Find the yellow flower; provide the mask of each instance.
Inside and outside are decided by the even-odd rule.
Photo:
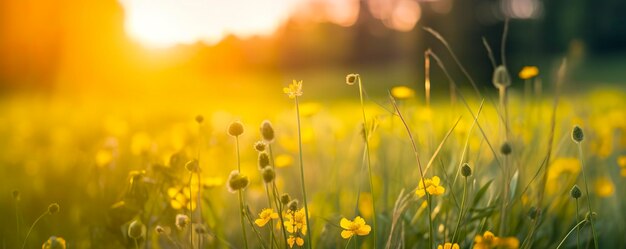
[[[432,178],[426,178],[420,182],[420,183],[417,190],[416,191],[416,195],[421,198],[425,195],[425,194],[427,190],[430,195],[436,196],[441,195],[445,192],[445,188],[444,187],[440,185],[440,179],[437,175]]]
[[[291,235],[290,234],[289,239],[288,237],[287,241],[291,249],[295,243],[296,244],[299,246],[303,246],[304,244],[304,240],[300,237],[295,237]]]
[[[300,231],[302,235],[305,235],[307,231],[307,226],[306,221],[305,212],[304,208],[294,212],[290,211],[288,211],[286,216],[287,220],[283,222],[286,229],[289,233],[296,233]]]
[[[262,227],[266,225],[271,219],[277,219],[279,218],[278,213],[274,212],[273,209],[269,208],[265,208],[267,209],[263,209],[261,213],[259,213],[259,218],[255,220],[255,224],[260,227]]]
[[[289,87],[283,88],[283,92],[289,96],[289,98],[294,98],[302,95],[302,81],[299,81],[293,80],[293,83],[288,86]]]
[[[607,197],[611,196],[615,192],[615,188],[613,183],[611,179],[607,177],[601,177],[595,181],[594,186],[597,194],[601,197]]]
[[[399,99],[406,99],[411,98],[415,96],[415,91],[412,89],[408,87],[404,86],[396,86],[391,89],[391,94],[394,98]]]
[[[344,229],[341,233],[341,237],[345,239],[349,239],[350,238],[354,235],[364,236],[369,234],[371,230],[371,227],[365,223],[365,220],[359,216],[358,216],[352,221],[351,221],[345,218],[342,218],[340,222],[340,226]]]
[[[519,78],[526,80],[535,77],[539,74],[539,71],[537,67],[533,66],[524,66],[520,72],[519,73]]]
[[[280,154],[275,157],[275,166],[279,168],[291,166],[293,163],[293,158],[291,155],[285,154]]]
[[[100,150],[96,152],[95,159],[96,165],[99,167],[103,167],[109,165],[113,160],[113,154],[111,150],[103,149]]]
[[[442,245],[438,245],[437,249],[460,249],[460,248],[459,244],[455,243],[454,244],[450,243],[445,243]]]
[[[519,249],[519,240],[514,237],[507,237],[503,238],[497,237],[490,231],[486,231],[482,236],[477,235],[475,238],[475,242],[474,249],[490,249],[494,248],[505,249]]]
[[[42,245],[42,249],[65,249],[66,247],[66,242],[63,238],[54,236],[52,236]]]

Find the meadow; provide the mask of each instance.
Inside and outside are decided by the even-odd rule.
[[[412,86],[397,86],[383,90],[368,81],[368,73],[346,74],[321,87],[312,80],[283,81],[283,87],[241,90],[243,94],[257,95],[254,101],[241,102],[224,100],[217,106],[203,105],[204,99],[189,100],[194,104],[180,105],[163,100],[152,110],[149,102],[117,109],[125,111],[107,112],[108,105],[118,105],[99,100],[83,106],[63,100],[19,96],[3,99],[1,106],[0,140],[3,197],[0,202],[2,248],[445,248],[626,248],[623,188],[626,175],[626,92],[619,86],[583,86],[584,90],[570,91],[581,86],[568,85],[568,67],[565,59],[555,72],[539,72],[533,67],[514,72],[494,63],[494,77],[489,87],[471,88],[471,78],[437,84],[448,92],[431,96]],[[345,98],[331,100],[308,97],[309,88],[319,96],[328,91],[346,92]],[[433,67],[441,66],[435,54],[426,55]]]

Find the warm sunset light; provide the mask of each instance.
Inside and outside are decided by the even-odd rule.
[[[278,0],[266,1],[244,0],[221,1],[217,0],[190,0],[186,1],[168,0],[120,0],[125,12],[125,29],[128,34],[141,43],[150,47],[167,47],[179,44],[187,44],[202,41],[208,44],[213,44],[230,34],[245,37],[256,35],[269,35],[283,22],[287,19],[297,5],[302,0]]]

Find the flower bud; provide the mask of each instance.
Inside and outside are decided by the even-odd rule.
[[[350,85],[354,85],[357,81],[360,76],[358,75],[360,74],[348,74],[346,77],[346,84]]]
[[[204,117],[202,115],[198,115],[195,117],[195,121],[199,124],[200,124],[204,121]]]
[[[299,203],[297,199],[294,199],[289,202],[287,206],[289,211],[295,212],[297,211]]]
[[[176,217],[175,224],[177,228],[181,230],[185,229],[187,225],[188,225],[190,221],[188,216],[183,214],[178,214]]]
[[[528,217],[532,220],[535,220],[539,214],[539,210],[535,207],[533,207],[535,206],[531,207],[528,213]]]
[[[234,193],[234,192],[245,189],[248,185],[249,181],[248,177],[244,175],[239,173],[239,171],[235,170],[233,170],[230,174],[228,180],[228,186],[227,186],[229,191]]]
[[[595,212],[587,212],[585,216],[585,220],[590,221],[593,219],[595,220],[597,216],[597,213]]]
[[[275,170],[271,167],[267,167],[262,170],[262,176],[265,183],[270,183],[274,180],[276,175]]]
[[[582,128],[581,128],[577,125],[575,125],[572,131],[572,140],[573,138],[574,142],[579,143],[583,141],[584,135]]]
[[[499,65],[494,71],[492,81],[493,83],[497,88],[508,87],[511,85],[511,80],[508,71],[504,65]]]
[[[53,203],[48,206],[48,212],[49,214],[53,214],[59,212],[60,208],[60,207],[57,203]]]
[[[189,172],[196,173],[200,172],[199,164],[198,160],[194,159],[192,159],[192,160],[186,163],[185,167]]]
[[[165,233],[165,229],[162,226],[158,225],[155,228],[155,232],[158,234],[163,234]]]
[[[66,249],[66,242],[63,238],[55,236],[51,236],[42,246],[42,249]]]
[[[284,205],[288,205],[288,204],[291,200],[291,198],[289,194],[287,193],[285,193],[280,196],[280,202]]]
[[[233,121],[229,126],[227,131],[230,136],[238,137],[244,133],[244,128],[243,124],[239,121]]]
[[[258,164],[259,170],[262,170],[270,165],[270,159],[268,154],[264,152],[262,152],[258,154]]]
[[[500,150],[503,155],[509,155],[512,151],[511,145],[507,142],[504,142],[501,147]]]
[[[468,164],[466,163],[464,163],[461,169],[461,172],[462,176],[467,177],[471,176],[472,172],[472,170]]]
[[[130,223],[128,230],[128,236],[133,239],[138,239],[144,236],[145,236],[146,231],[146,227],[140,221],[136,220]]]
[[[570,196],[575,199],[577,199],[581,197],[582,195],[582,193],[580,189],[577,185],[574,185],[570,191]]]
[[[274,141],[275,137],[275,133],[272,125],[270,121],[266,120],[262,122],[260,129],[260,133],[263,140],[267,143],[271,143]]]
[[[12,197],[15,199],[13,200],[19,201],[21,198],[19,190],[13,190],[12,193]]]
[[[264,141],[258,141],[254,144],[254,148],[257,152],[261,152],[265,151],[266,147],[266,145]]]

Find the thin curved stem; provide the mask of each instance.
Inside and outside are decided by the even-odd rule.
[[[576,219],[577,223],[580,222],[579,217],[579,207],[578,198],[575,199],[576,207]],[[577,249],[580,249],[580,228],[577,228]]]
[[[299,153],[301,185],[303,196],[304,205],[305,213],[305,218],[308,232],[307,234],[308,238],[308,242],[307,244],[309,249],[313,248],[312,247],[312,231],[310,228],[309,216],[306,191],[305,184],[304,170],[303,163],[303,154],[302,143],[301,128],[300,115],[298,98],[296,95],[295,100],[296,109],[297,123],[298,135]]]
[[[375,249],[377,246],[377,241],[376,214],[377,216],[375,205],[375,198],[373,180],[370,155],[369,136],[367,122],[364,106],[363,93],[363,89],[360,74],[358,77],[360,102],[362,111],[363,123],[363,127],[364,137],[366,149],[366,154],[368,170],[369,178],[370,189],[370,193],[372,197],[372,209],[373,213],[372,217],[373,221],[372,220],[373,244]]]
[[[26,245],[27,240],[30,234],[37,223],[45,216],[50,213],[47,211],[46,211],[38,217],[33,223],[30,227],[28,232],[23,242],[23,244],[21,248],[24,249]]]
[[[452,243],[456,242],[456,237],[458,230],[459,230],[463,214],[466,199],[467,191],[467,186],[468,182],[467,181],[467,177],[465,177],[464,185],[463,190],[463,195],[461,205],[456,227],[454,231],[452,239]]]
[[[595,249],[598,249],[598,242],[593,220],[593,212],[591,206],[591,199],[589,193],[589,189],[585,172],[585,169],[583,155],[581,143],[577,143],[579,153],[579,157],[582,169],[582,173],[583,175],[586,193],[589,213],[589,221],[591,225],[591,228],[594,241],[594,245]]]
[[[248,249],[248,243],[246,231],[245,226],[244,216],[245,214],[244,206],[243,201],[244,203],[242,192],[242,190],[238,190],[238,194],[240,207],[240,219],[242,230],[245,248]]]
[[[139,247],[137,239],[135,237],[134,241],[135,247],[137,249],[139,249]]]
[[[563,244],[567,238],[574,230],[578,229],[580,225],[584,224],[587,220],[586,219],[582,221],[580,221],[580,222],[576,224],[576,226],[571,229],[562,240],[556,248],[557,249],[559,249]]]

